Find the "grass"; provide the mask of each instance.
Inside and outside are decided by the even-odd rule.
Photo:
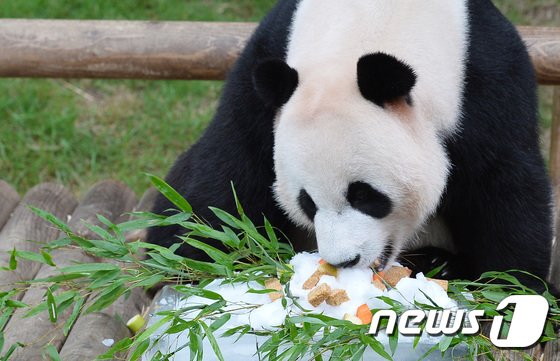
[[[165,174],[179,153],[190,146],[199,136],[213,114],[222,86],[222,82],[175,81],[72,80],[0,79],[0,116],[3,126],[0,135],[0,166],[2,177],[22,193],[36,184],[47,181],[55,181],[68,186],[81,196],[97,181],[109,178],[120,179],[140,194],[149,186],[143,172]],[[4,3],[0,11],[0,17],[13,18],[192,20],[219,21],[255,21],[261,18],[275,1],[268,0],[215,1],[201,0],[131,1],[88,0],[72,1],[28,0]]]
[[[13,185],[21,193],[40,182],[53,181],[63,183],[80,196],[97,181],[112,178],[124,181],[139,195],[149,186],[143,171],[164,176],[178,154],[187,148],[198,138],[212,116],[222,87],[222,82],[180,81],[153,81],[0,79],[0,120],[2,124],[0,135],[0,177]],[[113,19],[239,21],[255,21],[261,18],[273,4],[274,0],[238,0],[234,1],[190,0],[122,0],[118,1],[104,0],[22,0],[5,2],[0,9],[0,18]],[[560,0],[498,0],[497,3],[515,23],[554,25],[556,7],[560,4]],[[551,119],[550,92],[542,90],[542,120],[545,138]]]

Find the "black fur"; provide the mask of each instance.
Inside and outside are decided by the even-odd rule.
[[[313,221],[316,213],[317,211],[317,207],[316,205],[312,199],[306,191],[302,189],[298,197],[298,203],[302,210],[311,221]]]
[[[255,68],[253,75],[253,81],[256,91],[266,104],[279,108],[288,101],[297,87],[298,83],[298,75],[297,71],[290,67],[283,60],[275,59],[269,59],[258,64]]]
[[[342,263],[334,265],[337,268],[350,268],[354,266],[359,263],[360,259],[361,259],[361,255],[357,254],[359,255],[356,256],[352,259]]]
[[[461,132],[444,140],[453,168],[438,212],[448,226],[459,254],[452,257],[449,266],[449,277],[476,278],[484,271],[495,270],[521,269],[546,279],[550,263],[552,232],[551,189],[538,145],[536,87],[535,76],[526,50],[515,29],[488,0],[470,0],[470,41],[466,70],[466,84],[462,113]],[[252,75],[256,66],[266,59],[285,59],[288,33],[298,0],[281,0],[262,22],[249,42],[228,78],[216,115],[201,139],[189,150],[180,156],[167,177],[167,181],[190,201],[196,213],[215,225],[219,222],[206,207],[211,205],[236,213],[230,186],[232,180],[248,216],[258,224],[264,214],[275,225],[289,234],[296,229],[274,202],[271,189],[275,177],[272,158],[273,124],[279,102],[264,102],[255,89]],[[175,236],[180,231],[176,226],[150,229],[149,241],[168,246],[179,241]],[[164,213],[173,206],[160,195],[154,208],[156,213]],[[405,86],[398,86],[395,92],[386,87],[383,92],[403,96],[411,88],[409,79]],[[201,253],[184,244],[179,251],[192,257],[202,257]],[[371,99],[380,102],[387,98],[382,94]],[[538,283],[524,279],[531,287],[538,288]],[[296,247],[303,244],[301,239],[293,238]]]
[[[236,214],[236,208],[229,181],[233,182],[246,214],[258,225],[265,214],[272,224],[288,233],[295,228],[276,205],[271,192],[274,177],[272,152],[273,140],[273,121],[277,108],[273,106],[265,104],[254,88],[253,81],[253,71],[259,63],[267,59],[284,59],[291,16],[295,11],[297,0],[279,2],[265,18],[252,37],[228,77],[215,117],[198,142],[187,151],[179,156],[166,178],[167,182],[188,199],[197,215],[205,219],[213,225],[218,225],[218,219],[209,211],[208,206],[214,206]],[[178,226],[151,228],[148,233],[148,241],[166,246],[180,242],[176,235],[182,231]],[[153,212],[168,214],[167,210],[174,206],[163,197],[158,195]],[[196,258],[206,258],[202,252],[184,243],[177,252]]]
[[[386,195],[373,188],[369,184],[362,182],[354,182],[349,185],[346,197],[352,207],[369,216],[380,219],[390,215],[392,208],[392,202]]]
[[[416,82],[416,75],[411,67],[391,55],[380,53],[376,53],[363,56],[359,59],[357,67],[357,73],[358,85],[361,93],[365,98],[382,107],[387,103],[403,98],[410,102],[410,93]]]
[[[526,49],[516,30],[488,0],[470,0],[469,4],[470,20],[470,34],[469,57],[467,65],[461,132],[458,136],[447,140],[446,145],[453,167],[441,207],[439,212],[448,226],[459,253],[451,265],[450,277],[474,278],[488,270],[521,269],[546,279],[550,265],[552,233],[552,209],[551,188],[539,147],[535,74]],[[534,289],[539,286],[536,281],[525,279]]]

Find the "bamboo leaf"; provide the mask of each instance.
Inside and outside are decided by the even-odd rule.
[[[9,307],[18,308],[25,308],[30,306],[20,301],[10,299],[5,301],[5,306]]]
[[[210,258],[216,262],[222,265],[226,266],[230,265],[232,268],[232,263],[231,259],[229,255],[214,247],[213,247],[206,243],[197,240],[188,238],[184,240],[190,245],[205,252]]]
[[[360,334],[360,340],[364,343],[368,345],[371,349],[379,355],[387,360],[392,361],[393,361],[393,359],[385,350],[383,344],[381,344],[378,340],[371,336],[366,334]]]
[[[10,255],[9,264],[9,270],[13,270],[17,269],[17,264],[16,252],[16,248],[14,247]]]
[[[88,313],[97,312],[102,310],[115,302],[119,297],[125,293],[126,289],[123,280],[117,281],[111,286],[102,291],[96,298],[94,302],[87,308],[85,312]]]
[[[74,305],[72,312],[68,319],[65,323],[63,328],[63,332],[65,336],[69,336],[68,335],[75,322],[81,311],[84,304],[85,300],[83,297],[79,297],[81,298],[78,298]]]
[[[146,351],[150,345],[150,340],[146,339],[139,344],[133,352],[129,358],[130,361],[135,361],[139,359]]]
[[[189,341],[190,357],[190,361],[194,361],[197,356],[203,352],[203,347],[201,346],[203,342],[201,336],[199,332],[198,332],[193,327],[189,333]]]
[[[45,252],[37,253],[29,251],[17,251],[16,249],[15,255],[19,258],[31,261],[33,262],[45,264],[51,266],[55,266],[53,262],[51,257]]]
[[[234,185],[233,181],[230,182],[233,195],[237,210],[239,215],[243,215],[244,214],[244,210],[237,195]]]
[[[62,361],[60,356],[57,350],[54,345],[50,344],[45,347],[45,351],[49,358],[53,361]]]
[[[228,276],[228,271],[226,267],[218,264],[200,261],[189,259],[184,259],[183,262],[186,266],[195,270],[214,275],[219,276]]]
[[[28,207],[36,214],[40,217],[52,224],[62,231],[67,234],[73,234],[73,231],[62,221],[54,215],[48,212],[30,205]]]
[[[204,328],[205,334],[216,356],[220,361],[224,361],[224,358],[212,330],[205,323],[201,323],[201,326]]]
[[[440,340],[438,345],[439,349],[442,353],[446,352],[449,347],[450,346],[453,339],[453,337],[447,336],[446,335]]]
[[[218,318],[211,324],[209,328],[214,332],[219,329],[231,319],[231,314],[229,313],[224,313],[223,315]]]
[[[46,264],[53,267],[56,267],[56,265],[53,261],[52,256],[47,252],[43,250],[42,249],[41,254]]]
[[[47,288],[46,292],[47,304],[47,308],[49,316],[51,323],[56,323],[58,316],[57,305],[55,301],[55,299],[50,288]]]
[[[60,269],[60,272],[66,274],[89,274],[100,271],[111,271],[120,270],[119,266],[109,263],[88,263],[86,264],[79,264],[71,266],[64,267]]]
[[[188,213],[192,213],[192,207],[181,195],[162,179],[154,175],[147,174],[155,188],[181,211]]]

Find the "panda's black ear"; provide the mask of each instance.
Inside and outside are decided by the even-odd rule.
[[[387,103],[401,99],[404,99],[411,104],[410,93],[416,82],[416,75],[411,67],[393,56],[382,53],[375,53],[361,57],[358,62],[357,69],[358,84],[361,94],[367,99],[382,107]]]
[[[289,66],[285,61],[278,59],[270,59],[261,62],[256,66],[253,72],[253,85],[258,94],[266,104],[279,108],[289,100],[297,87],[298,83],[298,75],[297,71]]]

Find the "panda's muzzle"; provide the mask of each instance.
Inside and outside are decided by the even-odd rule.
[[[354,266],[360,262],[361,257],[358,253],[353,259],[334,265],[334,266],[338,268],[349,268]]]

